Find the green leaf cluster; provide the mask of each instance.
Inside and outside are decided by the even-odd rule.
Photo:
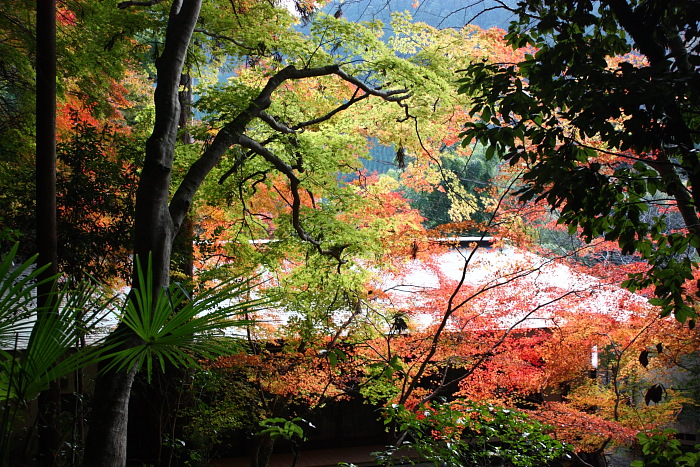
[[[0,464],[5,465],[9,451],[9,443],[13,425],[26,404],[34,399],[54,381],[99,360],[99,354],[96,348],[88,348],[77,351],[71,351],[87,333],[95,328],[106,312],[105,307],[109,305],[99,289],[87,283],[82,283],[72,289],[58,290],[56,286],[58,277],[41,278],[42,274],[48,266],[38,268],[34,267],[36,256],[16,265],[18,245],[15,245],[0,263]],[[41,307],[37,307],[36,289],[39,284],[54,284],[54,289],[45,297]]]
[[[548,428],[518,411],[475,402],[458,402],[422,405],[411,411],[400,405],[387,408],[385,424],[397,423],[398,432],[405,432],[411,440],[406,442],[408,447],[415,449],[423,458],[437,466],[492,465],[496,462],[507,462],[516,466],[537,466],[544,465],[553,460],[564,457],[572,448],[557,441],[546,434]],[[384,459],[383,465],[391,465],[391,451]]]
[[[623,254],[634,254],[651,265],[647,273],[631,276],[625,285],[634,290],[653,285],[664,316],[673,313],[681,323],[696,316],[694,298],[684,293],[684,281],[691,278],[696,266],[696,249],[700,245],[695,192],[700,180],[696,177],[700,94],[696,85],[700,79],[691,64],[700,63],[700,58],[690,42],[697,36],[697,24],[687,20],[688,8],[697,9],[687,1],[653,6],[636,2],[594,3],[584,1],[568,2],[554,0],[545,2],[526,1],[518,4],[518,19],[512,23],[505,39],[513,48],[532,47],[518,64],[474,63],[467,68],[459,91],[475,98],[471,114],[481,118],[464,126],[464,145],[475,141],[485,146],[487,158],[498,157],[525,172],[519,192],[521,201],[545,201],[571,233],[580,232],[587,241],[601,237],[618,243]]]
[[[178,368],[190,368],[198,366],[198,361],[202,358],[212,359],[231,351],[235,341],[232,336],[226,337],[224,331],[233,327],[243,327],[252,323],[243,317],[264,303],[260,300],[247,299],[255,284],[255,278],[244,280],[234,278],[210,288],[193,297],[177,283],[159,291],[154,290],[150,263],[146,269],[137,263],[139,286],[131,290],[122,310],[117,313],[117,317],[122,326],[136,337],[136,341],[124,348],[119,330],[108,338],[108,347],[116,350],[108,353],[109,363],[102,371],[128,371],[135,367],[146,371],[149,381],[155,364],[165,373],[166,363]]]
[[[470,156],[464,157],[448,151],[442,153],[436,167],[439,177],[439,181],[433,185],[431,191],[419,191],[411,188],[399,187],[414,208],[419,210],[424,219],[423,226],[428,230],[445,224],[472,220],[478,223],[487,221],[486,204],[490,199],[487,188],[492,185],[492,180],[497,171],[498,166],[496,161],[485,159],[483,148],[477,148]],[[399,171],[391,171],[387,174],[393,177],[400,178]]]
[[[179,414],[182,441],[190,456],[195,453],[205,458],[215,457],[219,451],[231,448],[224,443],[236,432],[243,430],[251,433],[259,429],[258,421],[266,416],[257,388],[245,375],[233,373],[230,369],[222,370],[213,368],[194,371],[190,379],[184,381],[184,392],[187,405]]]
[[[670,429],[649,433],[641,432],[636,436],[641,447],[643,460],[636,460],[631,463],[631,467],[673,466],[680,467],[694,467],[700,465],[700,445],[696,445],[693,450],[683,450],[680,441],[673,436],[677,433]]]
[[[282,418],[276,417],[263,420],[260,423],[261,430],[258,435],[268,436],[274,440],[279,439],[305,441],[307,438],[304,432],[304,428],[298,423],[301,422],[308,424],[302,417],[295,417],[290,420]]]
[[[236,339],[222,334],[225,329],[251,324],[242,316],[264,304],[262,300],[250,300],[249,295],[254,279],[244,280],[232,279],[193,297],[176,284],[158,293],[153,292],[150,270],[139,269],[141,288],[132,290],[121,311],[114,311],[116,299],[107,299],[102,289],[86,281],[73,287],[63,284],[45,297],[44,305],[37,307],[36,298],[37,285],[49,283],[57,284],[58,277],[40,278],[47,266],[36,268],[33,257],[17,265],[17,244],[0,263],[0,453],[7,456],[12,427],[23,409],[53,382],[89,365],[105,360],[110,362],[102,371],[113,369],[128,371],[135,367],[143,369],[149,381],[155,366],[165,371],[167,365],[182,368],[197,368],[201,357],[213,357],[230,352]],[[104,341],[91,335],[109,312],[115,313],[119,321],[119,329]],[[121,339],[127,331],[137,342]],[[92,341],[88,346],[79,345],[82,340]],[[7,461],[0,457],[0,463]]]

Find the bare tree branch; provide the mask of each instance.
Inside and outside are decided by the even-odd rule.
[[[544,303],[538,305],[529,311],[523,316],[509,327],[497,341],[492,344],[488,351],[484,352],[470,367],[466,372],[453,379],[442,384],[422,399],[421,403],[427,402],[437,396],[442,389],[465,379],[472,375],[484,362],[495,354],[496,349],[498,349],[513,332],[518,326],[530,318],[534,313],[567,297],[581,292],[584,290],[573,290],[567,292]],[[536,270],[528,270],[525,275],[534,273]]]
[[[306,127],[320,123],[329,119],[338,113],[347,109],[356,103],[371,96],[367,93],[357,96],[357,89],[355,94],[346,102],[332,110],[326,114],[320,117],[304,122],[299,123],[292,127],[295,130],[301,129]]]
[[[262,120],[266,123],[273,129],[278,132],[286,134],[290,134],[295,132],[295,130],[289,127],[285,124],[277,121],[274,117],[267,113],[263,111],[261,111],[258,116]]]
[[[299,184],[300,182],[292,167],[277,156],[271,151],[262,145],[260,143],[245,135],[240,135],[239,137],[238,144],[253,151],[255,153],[262,156],[265,160],[274,166],[276,170],[285,175],[292,184]]]
[[[440,29],[444,23],[451,17],[463,12],[466,14],[473,8],[481,5],[481,10],[480,10],[464,21],[464,24],[473,24],[481,16],[490,11],[501,10],[505,10],[515,14],[518,13],[516,9],[510,6],[505,2],[501,0],[493,0],[490,2],[483,0],[477,0],[467,5],[453,10],[443,17],[437,25]],[[485,5],[488,3],[494,3],[490,6]]]
[[[347,262],[340,257],[347,245],[335,245],[325,249],[321,247],[321,242],[312,236],[303,228],[301,220],[301,197],[299,192],[299,188],[301,181],[296,175],[293,168],[261,144],[245,135],[241,135],[239,139],[239,144],[251,150],[260,155],[280,172],[286,176],[289,181],[292,198],[291,206],[292,210],[292,225],[299,238],[310,243],[315,246],[320,254],[334,257],[339,262],[339,266]]]
[[[356,86],[364,91],[368,94],[382,98],[384,100],[392,102],[400,102],[408,98],[412,95],[407,89],[398,89],[385,91],[377,88],[373,88],[360,80],[350,75],[349,75],[338,66],[337,69],[333,73],[340,77],[344,80]]]
[[[467,270],[479,247],[479,243],[477,243],[465,259],[460,278],[448,300],[447,307],[437,328],[433,334],[428,351],[422,360],[416,373],[411,379],[407,387],[402,393],[400,397],[399,403],[405,403],[409,398],[417,387],[419,380],[425,372],[432,358],[437,352],[441,337],[452,315],[459,309],[464,306],[471,300],[491,289],[503,284],[491,285],[487,284],[469,297],[456,304],[455,303],[458,299],[458,295],[466,280],[467,274]],[[509,186],[501,194],[495,208],[491,214],[487,227],[483,231],[481,237],[481,242],[485,237],[487,229],[493,224],[501,205],[519,177],[514,177]],[[516,275],[510,277],[506,283],[513,281],[520,276]]]
[[[230,42],[239,47],[252,52],[255,51],[260,51],[254,47],[248,46],[234,38],[221,34],[211,32],[201,28],[197,28],[193,31],[197,33],[203,34],[214,39]],[[157,1],[163,1],[159,0]]]

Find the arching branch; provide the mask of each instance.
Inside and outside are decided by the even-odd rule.
[[[258,117],[262,120],[267,124],[274,130],[286,134],[290,134],[295,132],[295,130],[289,127],[285,124],[281,122],[277,121],[277,119],[269,114],[263,111],[261,111]]]
[[[199,33],[211,38],[216,39],[220,41],[224,41],[229,42],[240,48],[253,52],[259,51],[254,47],[248,46],[236,39],[222,34],[212,32],[205,29],[200,28],[196,28],[194,31],[195,33]]]
[[[349,108],[356,103],[371,96],[372,95],[367,93],[357,96],[359,88],[357,88],[353,96],[346,102],[340,105],[326,114],[320,117],[307,121],[299,123],[292,127],[293,130],[297,130],[302,129],[309,126],[317,124],[330,119],[335,115]]]
[[[334,245],[328,248],[323,248],[320,241],[309,234],[302,225],[301,218],[301,197],[299,188],[302,181],[297,177],[293,168],[277,156],[271,151],[256,141],[242,134],[239,140],[240,145],[249,149],[263,157],[268,162],[274,166],[276,170],[283,174],[288,179],[290,190],[292,197],[291,205],[292,211],[292,225],[299,238],[314,245],[320,254],[334,257],[341,264],[346,263],[341,257],[343,251],[348,245]]]
[[[160,3],[164,0],[152,0],[148,1],[125,1],[121,2],[116,6],[120,9],[125,9],[134,6],[152,6]]]
[[[328,119],[339,112],[347,109],[357,102],[371,96],[375,96],[387,101],[401,103],[411,95],[406,89],[385,90],[374,88],[343,71],[339,65],[298,69],[291,65],[282,69],[269,78],[265,86],[247,107],[221,129],[197,161],[193,163],[174,195],[170,204],[170,214],[176,229],[180,225],[191,204],[194,195],[206,177],[220,160],[228,149],[235,145],[240,145],[261,156],[288,179],[293,195],[292,207],[293,215],[293,226],[300,238],[315,245],[322,254],[331,255],[339,260],[345,246],[335,246],[324,249],[318,240],[311,237],[302,227],[300,217],[301,199],[299,193],[300,181],[293,168],[264,146],[272,139],[261,143],[245,135],[252,119],[259,118],[280,133],[292,133],[305,127]],[[365,93],[358,96],[359,90],[346,102],[321,117],[289,127],[275,119],[266,112],[272,101],[272,95],[285,81],[336,75]]]

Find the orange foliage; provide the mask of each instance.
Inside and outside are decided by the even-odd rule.
[[[660,352],[654,362],[656,376],[664,368],[672,368],[679,357],[698,350],[699,340],[673,320],[660,319],[656,308],[650,306],[643,297],[618,288],[619,276],[609,273],[600,278],[591,275],[597,268],[570,267],[570,258],[547,259],[506,248],[500,253],[494,251],[470,258],[468,249],[461,254],[435,250],[421,262],[410,262],[390,280],[382,300],[405,315],[409,328],[406,334],[393,332],[360,347],[357,354],[368,362],[389,362],[394,355],[400,358],[400,370],[393,373],[392,380],[399,393],[387,403],[403,400],[407,407],[414,407],[432,396],[434,390],[447,391],[455,397],[515,407],[528,400],[529,411],[540,419],[556,426],[555,433],[560,440],[575,444],[581,449],[600,449],[607,441],[630,442],[638,430],[652,428],[675,417],[674,407],[644,407],[645,421],[642,425],[620,412],[614,415],[614,407],[629,404],[627,390],[612,396],[606,410],[597,412],[580,402],[566,401],[567,390],[584,381],[593,367],[592,356],[595,349],[612,349],[605,363],[617,374],[641,370],[636,358],[643,349],[653,348],[670,335],[677,350]],[[442,321],[446,324],[439,338],[434,338]],[[459,265],[467,265],[460,285]],[[418,378],[418,386],[409,385],[413,378]],[[542,398],[561,400],[541,403]],[[609,384],[623,385],[621,380]]]
[[[526,411],[535,419],[554,427],[553,435],[558,439],[573,444],[579,451],[590,452],[595,452],[611,441],[621,444],[629,444],[633,442],[638,431],[596,415],[583,412],[575,409],[564,403],[556,402],[546,402],[537,410]]]
[[[636,431],[669,420],[669,414],[661,410],[651,425],[634,423],[620,415],[619,405],[623,402],[619,381],[613,381],[617,391],[606,409],[596,408],[590,395],[567,399],[572,387],[583,386],[594,365],[592,358],[595,349],[605,350],[610,371],[632,373],[639,352],[663,342],[666,349],[655,357],[657,368],[671,368],[682,356],[698,350],[700,341],[674,322],[658,319],[658,310],[650,306],[643,297],[618,288],[627,275],[649,267],[634,257],[621,259],[616,244],[599,239],[587,245],[580,241],[560,256],[551,254],[556,238],[577,242],[576,237],[565,237],[565,229],[544,203],[523,204],[506,195],[488,231],[499,238],[491,251],[472,255],[470,249],[451,250],[431,240],[420,227],[420,218],[400,195],[382,184],[377,176],[368,176],[351,185],[365,201],[360,208],[339,213],[337,220],[365,229],[384,231],[380,239],[386,268],[375,273],[366,284],[366,292],[358,293],[359,304],[345,327],[331,319],[326,331],[328,342],[338,337],[353,348],[347,362],[331,364],[326,352],[289,350],[232,356],[210,364],[212,368],[241,370],[264,393],[312,406],[329,397],[342,397],[350,384],[366,387],[384,382],[394,390],[376,389],[386,403],[401,401],[410,409],[439,394],[518,407],[525,403],[533,416],[553,426],[555,436],[582,449],[598,450],[610,440],[621,443],[633,441]],[[404,185],[419,191],[434,190],[438,175],[434,167],[440,150],[458,143],[466,115],[464,103],[457,103],[442,121],[424,123],[431,131],[422,139],[405,137],[400,142],[416,159],[402,175]],[[270,238],[277,228],[273,220],[290,213],[290,193],[283,177],[258,186],[246,209],[263,219]],[[479,46],[474,52],[497,63],[516,63],[533,50],[514,51],[501,40],[505,31],[472,29],[472,37]],[[354,90],[345,83],[310,80],[301,87],[291,83],[278,90],[311,101],[328,86],[348,98]],[[407,124],[404,132],[385,126],[381,116],[371,116],[355,129],[362,134],[375,135],[382,144],[398,144],[397,134],[415,136]],[[266,336],[285,336],[285,325],[271,319],[257,330]],[[604,153],[600,155],[601,170],[609,171],[624,158]],[[511,178],[520,168],[504,168],[499,182],[516,190]],[[303,260],[290,253],[280,271],[282,277]],[[205,229],[213,232],[226,218],[219,211]],[[303,192],[303,207],[315,209],[314,198]],[[449,231],[475,227],[450,225]],[[461,155],[469,156],[469,149],[457,149]],[[284,344],[291,348],[295,335]],[[285,311],[275,310],[275,319]],[[696,292],[694,283],[687,293]],[[323,109],[323,100],[314,104]],[[549,232],[554,240],[543,238]]]
[[[215,361],[206,363],[208,368],[221,371],[240,372],[246,375],[246,380],[259,390],[262,398],[274,397],[284,400],[286,404],[300,404],[306,407],[315,407],[328,400],[346,397],[345,388],[350,377],[350,364],[342,362],[331,362],[325,352],[319,352],[315,349],[302,352],[278,349],[254,354],[237,354],[220,358]]]

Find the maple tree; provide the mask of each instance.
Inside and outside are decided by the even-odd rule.
[[[669,381],[658,371],[677,371],[672,364],[656,361],[654,371],[639,364],[638,357],[644,349],[654,348],[674,332],[674,351],[657,355],[673,361],[672,353],[691,354],[696,347],[688,341],[684,348],[676,345],[694,334],[676,322],[659,318],[657,309],[647,305],[644,299],[616,288],[613,281],[604,281],[576,272],[578,288],[569,291],[558,286],[567,258],[549,259],[525,256],[514,263],[514,252],[502,252],[500,262],[494,260],[498,253],[486,253],[470,260],[468,285],[460,287],[458,300],[467,302],[454,311],[443,334],[434,333],[456,281],[440,270],[458,267],[464,257],[420,249],[423,262],[394,269],[404,290],[413,287],[407,307],[405,293],[397,292],[392,282],[368,282],[370,289],[353,304],[338,303],[335,309],[318,300],[338,288],[326,279],[302,275],[300,283],[310,287],[303,302],[330,313],[313,316],[291,308],[309,322],[290,319],[275,326],[259,326],[252,335],[258,343],[284,334],[284,349],[253,364],[240,355],[218,361],[213,367],[227,371],[248,371],[257,375],[251,379],[264,386],[269,400],[283,401],[298,397],[296,406],[316,405],[318,394],[345,396],[360,393],[371,402],[388,406],[403,401],[406,408],[417,411],[424,403],[439,405],[441,396],[501,405],[513,410],[527,410],[533,418],[553,427],[556,438],[584,452],[598,452],[611,443],[630,444],[639,430],[648,430],[674,419],[684,398],[670,395],[651,405],[642,396],[660,381]],[[592,370],[591,352],[595,346],[601,349],[598,380],[583,378]],[[432,266],[437,280],[415,275],[417,264]],[[285,315],[261,314],[262,322],[274,322]],[[358,311],[339,316],[343,309],[352,307]],[[299,304],[291,290],[287,292],[290,302]],[[318,370],[322,367],[336,370],[336,374]],[[268,412],[268,416],[280,416],[283,412]],[[434,353],[431,349],[431,342],[437,342]],[[484,267],[491,276],[484,277]]]
[[[408,300],[378,276],[370,277],[347,301],[328,295],[340,289],[332,276],[318,275],[319,263],[311,262],[313,273],[304,273],[293,282],[298,291],[286,288],[283,303],[303,321],[292,318],[287,323],[255,332],[258,340],[283,335],[290,348],[288,364],[295,364],[295,349],[312,350],[307,347],[314,343],[326,352],[338,329],[343,331],[342,343],[353,345],[351,351],[344,347],[336,356],[343,374],[351,376],[349,385],[333,386],[337,390],[360,394],[378,404],[404,403],[415,410],[421,402],[437,400],[441,395],[501,404],[517,410],[527,406],[533,417],[555,426],[557,438],[585,451],[599,451],[611,442],[631,443],[638,429],[645,430],[674,419],[684,398],[671,397],[660,405],[646,406],[640,397],[657,379],[641,381],[639,375],[645,371],[637,362],[638,353],[674,332],[692,334],[677,323],[661,320],[656,309],[647,305],[644,299],[614,288],[625,271],[596,278],[587,274],[601,270],[573,262],[571,257],[585,257],[596,254],[595,246],[610,252],[611,245],[587,245],[558,258],[523,255],[507,249],[499,255],[502,263],[489,256],[471,258],[468,251],[447,261],[442,247],[430,246],[429,238],[417,246],[407,244],[400,261],[395,257],[389,266],[404,289],[414,287]],[[584,381],[571,389],[571,385],[591,370],[591,349],[608,347],[615,356],[608,371],[618,375],[602,387]],[[501,235],[523,239],[510,222],[517,212],[514,208],[502,210],[494,221]],[[466,281],[461,285],[444,270],[460,268],[469,257]],[[564,274],[578,277],[579,289],[567,290],[553,277]],[[439,278],[436,285],[422,276],[415,277],[417,264],[427,267]],[[333,378],[306,378],[317,392],[329,387]],[[559,388],[568,396],[563,402],[543,401],[543,397]],[[446,309],[451,310],[443,333],[435,333]],[[277,386],[276,395],[288,394],[296,385]],[[298,274],[289,255],[285,275]],[[352,309],[348,322],[337,315]],[[282,318],[264,315],[263,322]],[[574,267],[577,272],[565,273],[565,267]],[[316,353],[312,361],[326,361]],[[457,290],[453,305],[449,305],[450,297]],[[305,314],[305,308],[323,313]],[[692,345],[679,352],[692,353]],[[537,216],[543,211],[532,209]]]
[[[274,61],[268,64],[269,76],[254,76],[254,86],[248,86],[244,79],[218,90],[211,99],[203,98],[203,105],[214,106],[220,118],[210,129],[214,136],[193,161],[184,164],[188,168],[170,200],[170,168],[175,158],[175,138],[178,125],[178,108],[175,101],[191,34],[198,33],[195,24],[199,17],[199,2],[183,2],[172,7],[163,52],[156,64],[159,77],[155,95],[156,115],[154,131],[147,144],[146,159],[137,191],[135,249],[136,256],[152,255],[156,288],[168,283],[172,241],[203,181],[233,145],[243,146],[247,152],[232,161],[234,170],[242,163],[249,164],[261,176],[276,171],[282,174],[286,187],[275,187],[289,210],[282,226],[310,245],[317,261],[339,268],[351,258],[352,244],[343,243],[342,233],[352,229],[346,213],[352,205],[354,188],[350,185],[333,190],[328,173],[347,162],[330,157],[344,156],[331,150],[339,144],[322,132],[309,131],[332,120],[341,127],[344,120],[332,118],[339,112],[359,102],[365,104],[370,96],[378,97],[377,102],[401,103],[397,109],[420,108],[425,91],[419,93],[418,83],[424,83],[416,64],[395,58],[395,53],[379,40],[378,25],[351,28],[347,23],[323,17],[313,24],[321,26],[316,37],[342,37],[346,55],[353,46],[375,55],[352,71],[357,74],[376,73],[380,70],[404,73],[399,84],[413,89],[414,94],[409,94],[408,89],[386,90],[367,84],[335,65],[332,54],[320,53],[317,46],[303,48],[285,59],[296,64],[283,67]],[[95,423],[123,423],[128,398],[124,389],[120,396],[98,397],[106,390],[131,387],[132,371],[128,374],[114,373],[98,377],[96,393]],[[295,106],[289,82],[315,77],[326,86],[343,86],[346,91],[334,96],[326,95],[320,108],[310,108],[315,112],[310,115]],[[119,461],[121,448],[113,451],[104,446],[118,441],[117,437],[101,438],[103,434],[124,432],[120,430],[101,429],[96,425],[90,432],[87,456],[88,462],[106,463]],[[284,13],[261,4],[261,14],[273,14],[281,19]],[[362,229],[354,233],[356,248],[362,241]],[[202,33],[205,38],[222,36],[207,29]],[[249,124],[258,117],[262,124],[248,129]],[[324,204],[313,201],[317,193],[324,196]],[[294,34],[290,29],[283,29],[277,34]],[[282,48],[295,43],[281,40]],[[301,121],[296,125],[286,121]],[[341,143],[344,133],[338,133]]]
[[[233,241],[222,243],[212,259],[244,260],[253,264],[274,267],[282,259],[283,272],[278,272],[278,283],[265,292],[277,298],[286,309],[294,314],[287,325],[276,332],[285,336],[301,353],[320,346],[327,351],[326,346],[348,332],[355,333],[376,325],[372,322],[358,323],[354,312],[339,324],[337,316],[349,309],[361,310],[367,301],[375,300],[373,288],[368,287],[367,265],[396,267],[407,258],[416,257],[415,238],[421,235],[420,219],[394,191],[398,185],[387,178],[360,176],[356,182],[338,186],[333,175],[314,167],[327,167],[332,158],[340,159],[340,164],[358,170],[357,154],[366,154],[367,143],[362,134],[370,134],[366,127],[373,119],[385,123],[397,117],[391,106],[375,110],[383,104],[374,102],[369,108],[376,111],[371,114],[361,113],[363,102],[357,102],[358,115],[364,116],[351,123],[345,120],[330,120],[322,129],[335,137],[336,143],[322,132],[308,130],[280,143],[291,143],[292,154],[304,163],[304,173],[309,186],[315,186],[313,196],[324,197],[324,203],[317,203],[312,196],[300,196],[299,204],[306,209],[315,209],[320,212],[304,211],[313,219],[312,230],[342,243],[342,249],[319,255],[317,247],[300,241],[294,229],[293,192],[279,182],[285,178],[268,174],[254,161],[237,159],[235,171],[221,169],[220,181],[232,187],[232,193],[243,206],[243,218],[235,223]],[[309,89],[316,89],[323,93],[345,94],[351,99],[355,91],[341,80],[318,80],[318,85],[285,86],[286,98],[280,108],[271,107],[270,113],[283,122],[298,112],[308,112],[310,99],[316,99]],[[225,95],[216,88],[217,94],[205,95],[199,104],[200,109],[211,111]],[[256,69],[244,68],[237,71],[236,88],[248,80],[259,80]],[[272,235],[275,241],[265,243],[263,248],[246,247],[246,241]],[[257,181],[251,190],[241,190],[241,182],[249,180]],[[352,126],[360,129],[358,138],[344,136]],[[418,138],[403,146],[420,152]],[[346,35],[349,25],[332,21],[327,28],[343,26]],[[442,137],[434,133],[434,145],[438,148],[443,145]],[[457,128],[450,128],[446,136],[456,141]],[[454,113],[455,107],[448,106],[437,115]],[[319,102],[327,109],[317,113],[332,110],[327,99]],[[387,49],[384,44],[377,42],[373,50]],[[348,48],[353,46],[352,40],[341,42]],[[407,21],[403,16],[398,25],[405,27]],[[332,199],[342,210],[327,202]],[[443,72],[452,82],[455,76]],[[238,261],[232,265],[239,269],[242,264]],[[307,148],[313,148],[314,152],[301,152]],[[203,193],[214,189],[204,186]],[[420,122],[430,126],[428,118]],[[326,218],[318,215],[327,210]],[[329,151],[318,150],[328,145]],[[449,36],[454,41],[462,37]],[[298,107],[294,99],[301,99]],[[253,198],[247,199],[252,190]]]
[[[674,333],[685,333],[689,339],[694,334],[679,323],[659,318],[657,309],[646,304],[645,300],[595,280],[574,292],[547,285],[546,268],[505,270],[500,278],[507,281],[511,273],[521,275],[516,282],[490,290],[462,288],[470,305],[454,312],[446,331],[438,339],[433,326],[424,331],[410,327],[410,334],[376,341],[364,347],[362,354],[370,366],[380,364],[379,371],[386,370],[384,381],[369,387],[365,394],[374,400],[388,404],[404,401],[407,408],[416,408],[429,401],[437,404],[441,396],[461,400],[486,402],[529,412],[534,418],[554,427],[553,433],[557,439],[575,446],[579,452],[600,452],[612,443],[631,444],[639,430],[647,431],[674,420],[684,403],[690,402],[686,395],[667,393],[664,398],[653,396],[655,388],[675,380],[669,375],[679,367],[661,364],[654,371],[640,364],[638,357]],[[607,352],[599,364],[597,379],[584,378],[592,370],[591,349],[596,347]],[[413,291],[411,299],[414,309],[406,314],[425,323],[425,317],[414,313],[417,292]],[[430,311],[447,309],[443,299],[442,307],[426,306]],[[445,291],[452,294],[453,284]],[[683,352],[695,352],[689,346]]]

